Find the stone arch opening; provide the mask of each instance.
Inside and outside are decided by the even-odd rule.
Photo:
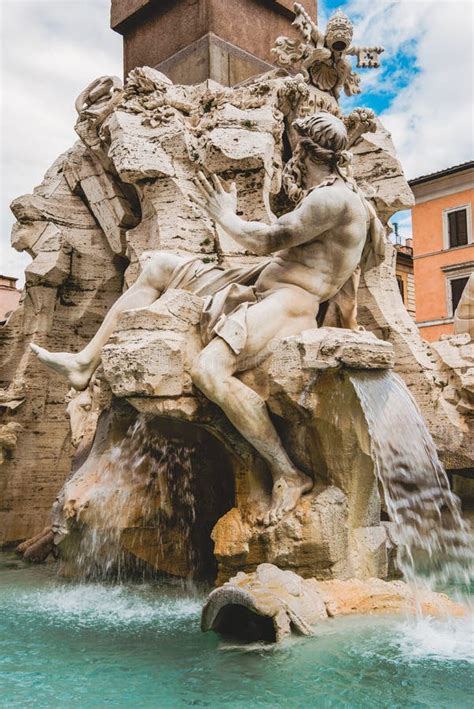
[[[248,608],[239,604],[229,604],[220,609],[214,622],[212,629],[224,637],[231,638],[245,643],[258,642],[267,642],[272,643],[276,642],[276,634],[273,619],[267,616],[263,616],[253,612]]]
[[[169,498],[161,501],[161,513],[157,531],[161,536],[160,544],[165,553],[157,557],[154,564],[156,570],[180,577],[191,577],[198,580],[214,581],[217,575],[217,561],[214,555],[214,545],[211,534],[216,522],[235,505],[235,482],[232,458],[225,446],[204,427],[176,419],[156,417],[146,420],[149,429],[165,442],[171,451],[175,451],[167,462],[165,474],[167,478],[164,484]]]

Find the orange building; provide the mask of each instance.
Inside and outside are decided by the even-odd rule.
[[[414,272],[416,300],[416,321],[422,336],[429,341],[435,341],[443,334],[453,334],[453,315],[469,276],[474,269],[473,218],[474,184],[474,160],[441,171],[416,178],[409,182],[415,196],[415,206],[412,210]]]
[[[407,238],[404,245],[395,242],[395,248],[397,253],[396,258],[396,263],[395,274],[401,297],[406,308],[410,315],[415,319],[416,315],[415,292],[413,258],[413,239]]]
[[[17,290],[16,285],[17,279],[13,277],[0,275],[0,325],[4,324],[13,310],[15,310],[19,303],[21,294],[21,291]]]

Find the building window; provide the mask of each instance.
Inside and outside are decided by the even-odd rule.
[[[397,275],[396,277],[397,283],[400,293],[403,302],[405,302],[404,291],[404,284],[403,279],[399,276]]]
[[[444,228],[444,244],[445,248],[454,248],[467,245],[472,242],[471,229],[471,213],[470,204],[452,209],[444,210],[443,214]]]
[[[454,211],[449,212],[447,216],[448,220],[448,232],[449,244],[451,248],[458,246],[465,245],[468,243],[467,228],[467,213],[466,209],[459,209]]]
[[[458,305],[462,295],[464,289],[468,281],[468,276],[464,277],[454,278],[449,279],[450,295],[450,306],[451,315],[454,315],[456,309]]]

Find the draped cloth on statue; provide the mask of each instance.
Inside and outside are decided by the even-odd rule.
[[[237,355],[243,351],[247,340],[247,330],[246,315],[248,307],[266,297],[266,293],[257,293],[254,285],[259,275],[272,259],[263,259],[257,264],[238,267],[224,267],[202,262],[201,257],[191,257],[174,270],[166,289],[183,289],[205,298],[200,322],[201,336],[204,344],[208,344],[215,336],[221,337]]]
[[[254,265],[225,267],[211,263],[204,263],[201,257],[196,256],[188,258],[176,268],[171,276],[167,289],[183,289],[205,298],[200,322],[201,336],[205,346],[216,336],[221,337],[238,356],[242,353],[247,341],[247,325],[246,318],[248,307],[264,299],[270,292],[257,292],[255,286],[258,277],[265,267],[272,262],[272,258],[264,258]],[[356,186],[347,185],[358,193],[367,211],[367,238],[361,261],[362,272],[380,264],[385,256],[385,231],[373,208]],[[343,298],[349,301],[349,306],[345,305],[345,310],[355,309],[359,267],[334,299],[338,299],[338,303],[341,308]],[[324,184],[329,184],[336,178],[332,178]]]
[[[360,265],[363,273],[379,265],[384,261],[385,257],[386,244],[387,242],[385,229],[378,217],[373,206],[362,194],[358,189],[359,195],[367,211],[368,227],[368,232],[366,242],[363,251]]]

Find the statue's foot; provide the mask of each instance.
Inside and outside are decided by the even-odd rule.
[[[259,520],[266,526],[277,523],[287,513],[294,509],[302,495],[311,490],[314,484],[312,479],[308,476],[300,472],[298,475],[290,478],[281,477],[274,482],[272,493],[272,500],[269,511]]]
[[[78,359],[76,354],[62,352],[58,353],[53,353],[31,342],[30,347],[42,363],[67,378],[73,388],[80,391],[86,389],[92,376],[94,369],[90,366],[81,365],[77,360]]]
[[[355,332],[366,332],[366,328],[358,323],[356,320],[352,320],[347,324],[348,329],[350,329]]]

